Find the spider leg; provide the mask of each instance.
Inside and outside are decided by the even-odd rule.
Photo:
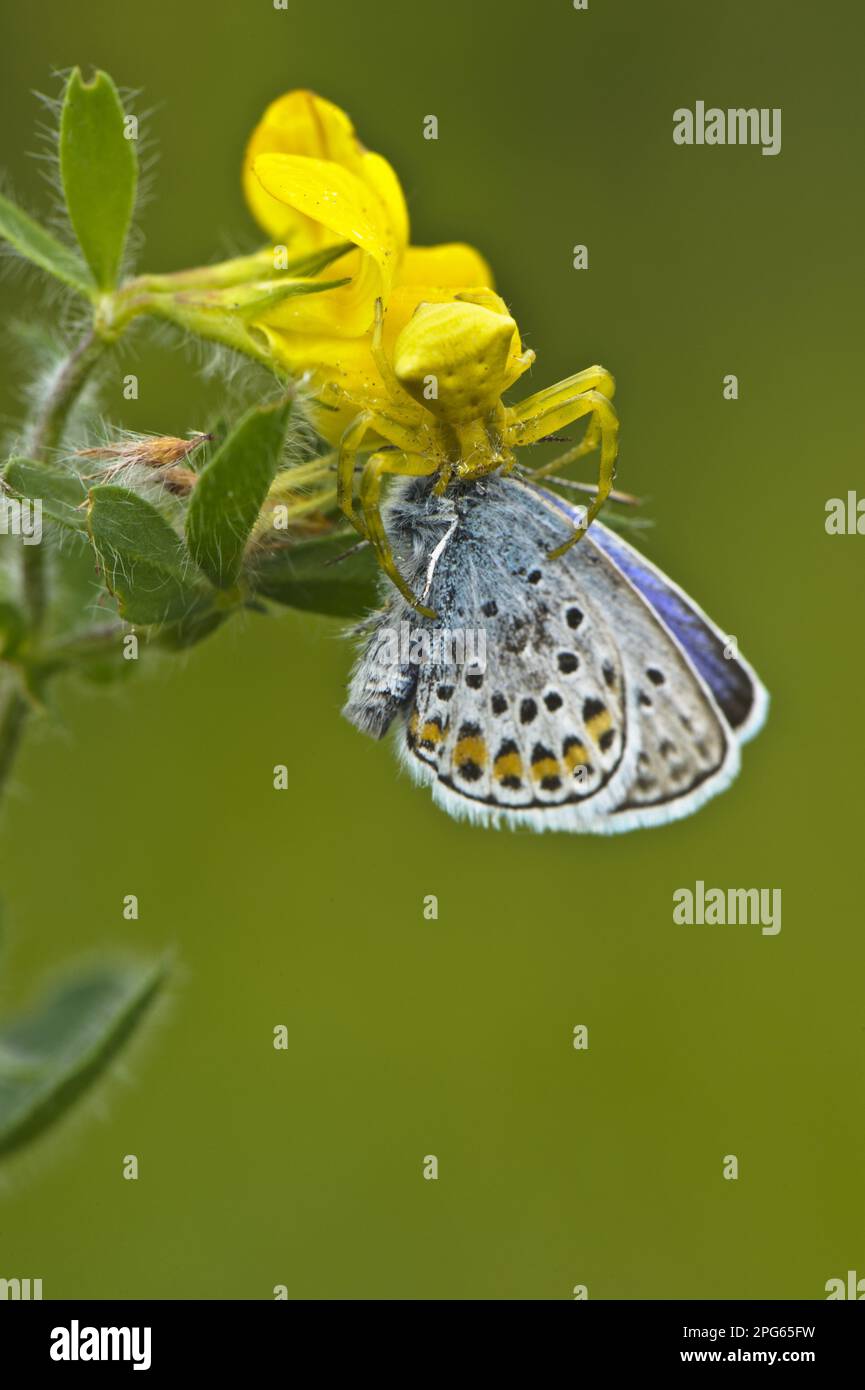
[[[611,374],[603,367],[596,365],[579,372],[517,403],[509,409],[512,421],[528,424],[539,418],[550,418],[549,413],[559,404],[587,390],[595,390],[611,400],[615,391],[615,381]],[[528,443],[542,437],[544,433],[556,433],[555,429],[549,428],[538,434],[531,430],[529,437],[523,437],[519,442]]]
[[[364,439],[372,426],[373,416],[371,412],[363,411],[347,426],[340,440],[337,459],[337,500],[340,508],[358,532],[363,536],[367,535],[364,523],[355,510],[354,505],[354,470],[357,456]]]
[[[358,514],[354,504],[354,475],[358,454],[371,449],[380,450],[383,439],[400,454],[419,458],[421,448],[430,461],[428,466],[416,471],[415,476],[424,476],[435,471],[441,464],[440,453],[428,439],[423,429],[408,425],[386,412],[374,410],[360,412],[348,425],[341,438],[337,456],[337,498],[339,506],[361,535],[367,536],[364,519]],[[369,434],[375,437],[369,442],[365,442]]]
[[[363,400],[368,411],[392,422],[395,428],[409,429],[417,423],[419,412],[414,402],[408,400],[404,406],[384,395],[370,391],[364,391]],[[354,405],[356,409],[361,409],[361,403],[356,396],[335,382],[328,382],[323,388],[318,397],[318,404],[333,410],[345,405]]]
[[[576,392],[564,382],[513,408],[516,418],[509,421],[507,432],[508,442],[512,447],[532,442],[558,430],[586,415],[592,416],[586,439],[576,448],[588,452],[589,441],[600,437],[600,462],[597,494],[588,511],[583,525],[577,527],[566,542],[550,552],[551,558],[557,558],[579,540],[599,513],[612,488],[618,447],[618,419],[609,398],[600,390],[589,387]],[[591,379],[592,373],[601,373],[609,379],[609,375],[601,369],[589,369],[570,381]],[[526,408],[536,402],[532,410]]]
[[[405,401],[406,395],[397,378],[388,354],[384,351],[383,334],[384,313],[382,298],[377,298],[375,302],[374,326],[371,343],[371,352],[375,363],[383,380],[387,386],[390,399],[396,402]]]
[[[557,473],[596,449],[600,442],[601,433],[597,415],[593,413],[583,439],[545,464],[533,470],[527,470],[527,476],[535,480]]]
[[[364,521],[365,533],[375,550],[381,567],[407,601],[424,617],[435,618],[436,614],[422,603],[414,594],[398,570],[380,512],[380,497],[382,477],[388,475],[419,477],[433,474],[438,466],[435,460],[427,459],[417,454],[377,452],[368,459],[362,474],[359,496]]]

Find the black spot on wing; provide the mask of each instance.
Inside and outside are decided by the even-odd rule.
[[[538,709],[536,702],[530,698],[522,699],[519,712],[520,722],[523,724],[529,724],[537,717]]]

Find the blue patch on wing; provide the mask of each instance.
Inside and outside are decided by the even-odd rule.
[[[643,561],[639,554],[596,521],[587,533],[601,550],[614,562],[651,606],[683,648],[694,666],[709,687],[731,728],[736,730],[746,723],[755,702],[755,688],[748,672],[736,659],[724,656],[725,644],[721,637],[701,613],[656,570]],[[574,511],[565,500],[544,490],[545,495],[555,501],[567,515]]]

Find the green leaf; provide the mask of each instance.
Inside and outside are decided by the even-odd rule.
[[[279,464],[291,402],[279,402],[272,405],[254,408],[245,415],[200,474],[187,512],[186,533],[191,552],[201,569],[220,588],[230,588],[236,583],[249,537]]]
[[[93,686],[103,688],[116,685],[122,682],[133,678],[140,663],[133,660],[126,660],[119,654],[110,656],[85,653],[69,670],[76,678],[84,681]]]
[[[379,572],[370,546],[365,546],[342,558],[357,542],[356,534],[352,531],[275,549],[258,551],[250,561],[248,577],[255,593],[290,607],[334,616],[357,617],[379,602],[377,583]]]
[[[197,644],[209,636],[225,622],[232,610],[224,609],[214,609],[209,603],[191,611],[185,617],[177,622],[165,625],[160,630],[155,639],[157,645],[162,648],[173,651],[185,650]]]
[[[83,511],[79,509],[86,496],[85,487],[77,474],[22,458],[11,458],[3,472],[3,479],[8,489],[18,497],[42,502],[42,516],[66,528],[79,532],[86,531],[86,519]]]
[[[86,295],[92,294],[94,288],[88,269],[76,252],[67,247],[5,196],[0,195],[0,234],[19,254],[64,283]]]
[[[124,113],[113,80],[100,70],[89,84],[84,81],[78,68],[72,70],[65,93],[60,126],[60,165],[68,212],[82,250],[100,289],[111,290],[116,284],[136,195],[138,164],[134,141],[126,138]]]
[[[30,1011],[0,1030],[0,1154],[6,1154],[29,1142],[63,1116],[111,1064],[150,1011],[167,977],[165,964],[122,968],[105,966],[78,973]]]
[[[198,607],[203,598],[203,591],[183,541],[150,503],[127,489],[110,484],[91,488],[88,528],[108,588],[118,598],[121,615],[129,622],[147,625],[180,619]]]
[[[205,459],[209,462],[222,445],[230,432],[229,421],[222,415],[218,415],[209,425],[206,432],[210,436],[210,440],[204,445]]]
[[[103,624],[115,617],[110,609],[100,609],[100,603],[104,603],[104,590],[90,538],[86,530],[73,537],[66,538],[66,543],[54,547],[51,556],[51,583],[44,630],[40,634],[40,646],[45,641],[68,641],[73,637],[84,633],[96,623]],[[81,512],[84,519],[86,529],[86,512]]]
[[[81,617],[92,618],[93,601],[83,602],[79,599],[78,622],[60,637],[48,642],[41,642],[38,657],[28,662],[28,670],[34,672],[37,691],[45,686],[48,680],[63,672],[71,672],[93,684],[105,685],[128,679],[139,665],[137,661],[124,658],[124,639],[127,631],[123,624],[113,621],[95,626],[81,627]],[[94,556],[88,544],[86,550],[92,574]]]

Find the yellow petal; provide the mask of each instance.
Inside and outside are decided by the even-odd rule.
[[[269,195],[254,174],[254,164],[258,156],[270,153],[294,154],[329,160],[357,173],[364,156],[349,117],[336,106],[307,90],[297,90],[288,93],[271,103],[250,138],[243,164],[243,187],[252,215],[271,236],[285,239],[292,232],[300,249],[321,244],[321,229]]]
[[[363,151],[360,166],[358,170],[359,175],[376,193],[384,206],[394,237],[398,256],[402,257],[409,239],[409,216],[402,188],[395,170],[383,156],[370,151]]]
[[[306,215],[332,233],[334,240],[350,240],[373,259],[390,281],[395,239],[386,210],[378,194],[353,173],[330,161],[285,154],[263,154],[255,160],[254,173],[267,193],[278,201]]]
[[[338,300],[329,293],[310,297],[308,306],[294,306],[304,322],[309,321],[306,310],[309,306],[313,322],[333,322],[335,331],[350,334],[363,332],[372,321],[375,298],[388,296],[397,258],[396,237],[383,202],[376,192],[357,176],[331,162],[301,156],[268,154],[257,157],[253,170],[267,195],[321,226],[333,241],[352,241],[362,253],[352,287]],[[328,268],[327,278],[336,278],[341,274],[339,262]]]
[[[348,285],[312,294],[290,297],[268,309],[263,319],[268,325],[298,335],[324,335],[351,339],[361,337],[370,329],[380,282],[374,267],[359,251],[353,251],[333,263],[318,278],[324,280],[339,279],[347,275],[353,277]]]
[[[243,165],[243,185],[248,204],[257,221],[274,237],[292,234],[295,247],[317,246],[322,243],[324,229],[267,193],[254,173],[255,160],[262,154],[277,153],[327,160],[353,173],[375,192],[383,204],[392,228],[397,249],[400,254],[407,243],[409,234],[408,214],[402,189],[393,167],[382,156],[365,149],[358,139],[350,117],[339,108],[308,90],[288,92],[269,106],[250,139]]]
[[[473,247],[463,243],[450,243],[426,247],[410,246],[404,255],[397,279],[399,285],[455,287],[472,286],[492,288],[494,283],[492,272],[487,262]]]
[[[291,153],[330,160],[349,166],[351,161],[358,158],[360,153],[359,144],[353,124],[349,116],[337,106],[308,89],[295,89],[278,98],[268,106],[255,132],[265,134],[271,142],[271,152]]]

